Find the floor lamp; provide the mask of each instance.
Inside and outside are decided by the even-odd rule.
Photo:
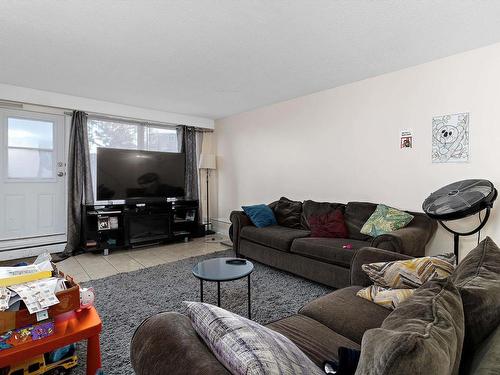
[[[211,224],[209,212],[209,179],[211,170],[216,170],[216,155],[211,153],[202,153],[200,156],[200,160],[199,169],[206,170],[206,190],[207,194],[206,198],[207,202],[206,206],[206,217],[207,219],[205,225],[205,234],[208,235],[216,233],[211,229]]]

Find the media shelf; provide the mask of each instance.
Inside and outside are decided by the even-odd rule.
[[[135,200],[118,204],[83,205],[82,220],[83,224],[82,249],[86,251],[105,251],[117,249],[123,249],[173,241],[184,240],[203,235],[203,228],[199,224],[198,200],[176,200],[157,199],[150,201]]]

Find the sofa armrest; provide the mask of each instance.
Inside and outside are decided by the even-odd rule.
[[[358,250],[351,261],[350,274],[350,284],[360,286],[369,286],[373,283],[362,269],[361,265],[366,264],[380,262],[384,262],[400,260],[412,259],[412,257],[404,254],[396,253],[395,252],[371,247],[365,247]]]
[[[165,312],[150,317],[139,326],[133,336],[131,344],[131,363],[136,375],[160,375],[164,374],[177,375],[185,374],[208,375],[226,375],[230,374],[216,358],[196,333],[187,316],[173,312]]]
[[[437,229],[437,222],[418,213],[409,225],[405,227],[392,232],[375,237],[371,242],[370,246],[416,257],[425,255],[425,247],[428,242]]]
[[[233,211],[230,215],[230,220],[232,224],[233,229],[233,248],[237,256],[239,256],[240,233],[242,228],[249,225],[253,226],[253,224],[247,215],[242,211]]]

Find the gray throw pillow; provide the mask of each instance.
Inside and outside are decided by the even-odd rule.
[[[500,323],[500,250],[490,237],[487,237],[461,261],[453,273],[451,277],[454,283],[460,291],[462,297],[465,317],[465,334],[464,351],[471,353]]]
[[[462,303],[460,295],[457,289],[449,279],[428,282],[416,290],[414,294],[391,313],[383,322],[381,328],[372,329],[365,332],[362,340],[361,355],[356,374],[389,375],[409,374],[416,375],[458,375],[464,334],[464,323]]]
[[[196,302],[185,302],[188,314],[194,328],[220,362],[233,374],[250,375],[265,375],[269,374],[284,375],[324,375],[323,371],[318,367],[294,344],[286,337],[268,328],[262,326],[257,323],[212,305]]]
[[[301,224],[302,206],[302,202],[298,201],[292,201],[285,197],[281,197],[277,203],[273,208],[278,225],[295,229],[303,229]]]

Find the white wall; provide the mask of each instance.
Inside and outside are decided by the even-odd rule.
[[[213,129],[215,122],[211,119],[174,113],[114,103],[52,92],[4,84],[0,84],[0,100],[6,100],[45,106],[79,110],[101,114],[113,116],[167,123],[178,124]]]
[[[296,200],[308,199],[345,202],[354,200],[380,202],[402,208],[421,211],[421,204],[428,194],[453,181],[469,178],[487,178],[500,188],[500,78],[500,43],[490,46],[377,77],[265,107],[216,121],[216,130],[218,154],[218,217],[227,217],[232,209],[238,209],[241,205],[269,202],[283,195]],[[471,159],[468,164],[431,164],[431,120],[433,116],[458,112],[470,112]],[[440,228],[427,252],[436,253],[452,250],[452,236]],[[488,234],[500,242],[500,201],[482,234]],[[415,142],[413,150],[399,150],[399,131],[404,128],[413,128]],[[473,247],[476,237],[462,240],[462,256]],[[467,224],[472,225],[478,218],[473,216]]]

